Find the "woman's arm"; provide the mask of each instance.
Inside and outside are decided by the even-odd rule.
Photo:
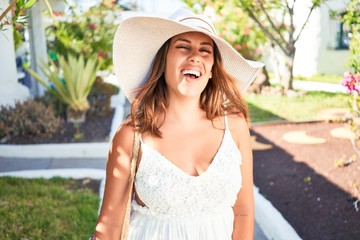
[[[254,240],[254,212],[253,177],[253,160],[251,142],[250,138],[250,134],[248,124],[244,118],[237,117],[237,118],[230,117],[229,120],[230,128],[233,129],[232,132],[234,139],[238,139],[237,144],[242,156],[242,165],[240,166],[242,178],[242,187],[238,194],[237,199],[233,208],[234,212],[234,221],[233,240]]]
[[[95,228],[94,239],[99,240],[119,240],[121,232],[126,209],[126,205],[128,200],[128,196],[130,188],[128,180],[130,176],[130,170],[134,136],[133,128],[123,124],[117,131],[112,141],[109,152],[108,157],[106,171],[106,179],[103,200],[97,223]]]

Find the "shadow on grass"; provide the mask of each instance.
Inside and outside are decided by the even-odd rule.
[[[359,239],[360,233],[360,212],[356,212],[352,202],[354,200],[351,195],[341,189],[316,172],[305,163],[295,161],[295,156],[291,154],[285,149],[281,148],[265,137],[266,131],[260,128],[258,131],[252,129],[251,134],[256,136],[258,141],[264,143],[273,145],[273,149],[262,151],[254,151],[254,181],[256,186],[260,188],[260,193],[271,202],[294,228],[302,239],[325,239],[329,240],[348,239]],[[302,151],[310,151],[306,147]],[[277,128],[271,130],[277,132]]]
[[[273,113],[263,109],[259,108],[256,106],[250,103],[248,103],[249,110],[250,114],[251,122],[282,122],[287,120],[283,118],[282,118],[277,115],[273,114]]]

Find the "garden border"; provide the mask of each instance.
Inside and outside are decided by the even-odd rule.
[[[28,158],[47,158],[51,157],[56,158],[106,158],[109,150],[110,142],[97,142],[93,143],[72,143],[50,144],[0,144],[0,157]],[[111,131],[109,135],[109,139],[112,139],[117,129],[121,123],[124,118],[124,110],[123,105],[125,101],[125,97],[121,94],[112,96],[111,101],[111,105],[115,109],[111,127]]]

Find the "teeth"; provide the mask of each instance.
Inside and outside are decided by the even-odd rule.
[[[195,76],[196,77],[200,77],[200,72],[193,70],[183,70],[182,73],[183,74],[185,75],[190,74]]]

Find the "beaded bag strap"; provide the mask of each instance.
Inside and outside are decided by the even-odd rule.
[[[131,163],[131,169],[129,181],[129,188],[130,186],[128,200],[126,208],[125,216],[123,224],[122,232],[120,240],[126,240],[128,239],[128,235],[130,219],[131,205],[133,192],[133,188],[135,176],[136,167],[139,154],[140,144],[140,134],[138,134],[135,130],[134,136],[134,140],[132,156]]]

